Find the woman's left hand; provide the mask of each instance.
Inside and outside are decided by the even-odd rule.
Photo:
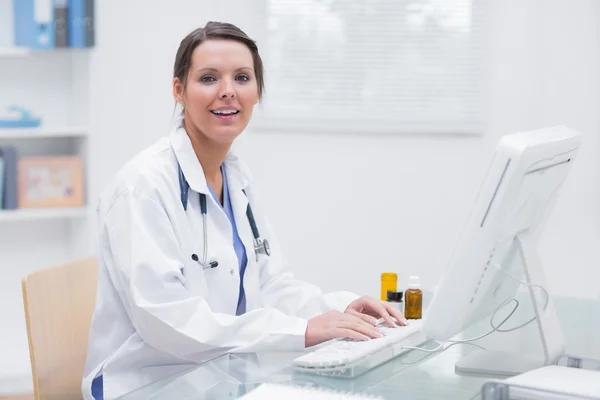
[[[344,312],[349,314],[354,315],[362,319],[371,324],[376,325],[378,318],[383,318],[388,325],[392,327],[396,327],[392,318],[395,318],[399,325],[405,325],[407,324],[406,320],[400,311],[388,303],[369,296],[363,296],[351,303]]]

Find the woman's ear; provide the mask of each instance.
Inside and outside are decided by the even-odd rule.
[[[184,87],[182,83],[180,82],[179,78],[175,77],[173,81],[173,96],[176,102],[182,105],[183,107],[184,103],[184,97],[183,99],[184,91]]]

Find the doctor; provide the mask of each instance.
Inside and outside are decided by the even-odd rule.
[[[347,337],[364,340],[381,336],[375,325],[376,317],[382,317],[393,326],[392,316],[403,323],[404,319],[396,309],[376,299],[343,292],[324,294],[317,287],[294,279],[284,266],[277,240],[269,225],[248,169],[230,150],[232,143],[245,128],[263,92],[263,67],[255,42],[232,24],[210,22],[205,27],[193,31],[181,41],[174,64],[173,96],[183,109],[181,122],[171,133],[140,153],[122,168],[100,197],[98,209],[98,244],[99,280],[96,307],[90,330],[89,347],[82,388],[85,399],[113,399],[176,372],[228,352],[287,351],[301,350],[334,338]]]

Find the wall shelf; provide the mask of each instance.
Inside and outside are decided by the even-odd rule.
[[[57,207],[55,208],[40,208],[5,210],[0,210],[0,222],[17,221],[49,220],[56,219],[62,219],[83,218],[87,216],[88,211],[88,207]]]
[[[20,47],[11,46],[7,47],[0,47],[0,57],[17,57],[24,56],[30,54],[32,50],[28,48],[24,47]]]
[[[75,48],[69,47],[46,49],[39,49],[26,47],[12,46],[0,46],[0,58],[23,57],[34,55],[50,55],[62,53],[62,54],[69,53],[87,53],[90,48]]]
[[[80,127],[68,127],[46,128],[0,128],[0,139],[40,139],[49,138],[72,137],[86,137],[90,130],[86,127],[82,126]]]

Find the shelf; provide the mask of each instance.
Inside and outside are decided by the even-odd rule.
[[[0,222],[11,221],[21,221],[44,220],[59,219],[82,218],[87,216],[88,210],[86,207],[57,207],[55,208],[19,209],[11,210],[0,210]]]
[[[91,47],[76,48],[72,47],[44,48],[34,48],[15,46],[0,46],[0,58],[4,57],[8,58],[13,57],[24,57],[34,55],[43,55],[66,54],[87,53]]]
[[[0,57],[17,57],[24,56],[30,54],[32,50],[28,48],[24,47],[18,47],[13,46],[9,47],[0,47]]]
[[[49,138],[72,137],[86,137],[88,134],[88,128],[84,126],[80,127],[50,128],[0,128],[0,139],[38,139]]]

